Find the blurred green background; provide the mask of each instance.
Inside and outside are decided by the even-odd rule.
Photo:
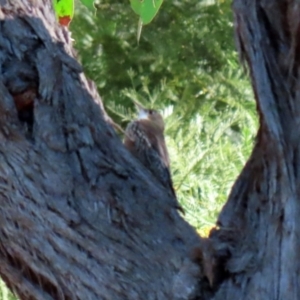
[[[213,0],[207,1],[191,0],[165,1],[152,23],[144,27],[138,44],[137,35],[138,18],[131,9],[128,0],[108,1],[96,1],[97,12],[93,13],[76,2],[76,13],[71,28],[74,44],[87,76],[96,82],[107,112],[124,128],[135,115],[135,110],[131,100],[137,100],[146,106],[158,109],[163,113],[166,123],[166,139],[171,159],[171,165],[174,184],[179,200],[186,211],[186,220],[196,227],[201,234],[206,235],[215,222],[235,180],[250,154],[258,125],[252,91],[247,77],[240,66],[234,45],[233,20],[230,1]],[[0,284],[0,300],[14,299],[4,286]]]
[[[97,3],[97,11],[94,15],[81,5],[71,25],[75,45],[87,76],[95,81],[107,111],[124,129],[128,121],[134,118],[135,110],[131,99],[137,100],[146,106],[159,109],[164,115],[166,122],[166,138],[171,160],[171,165],[174,184],[179,200],[187,212],[186,219],[202,233],[214,224],[218,214],[228,195],[235,179],[241,170],[251,151],[257,128],[255,105],[249,81],[239,63],[234,44],[233,19],[230,1],[203,1],[195,0],[165,1],[152,23],[144,27],[139,43],[137,43],[137,32],[138,18],[131,9],[128,1],[104,1]]]

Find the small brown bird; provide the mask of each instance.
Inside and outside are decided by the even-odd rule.
[[[125,132],[125,136],[124,145],[145,167],[149,169],[156,178],[163,186],[169,190],[176,201],[176,208],[184,213],[183,208],[178,204],[175,192],[173,186],[170,171],[170,164],[168,152],[166,146],[164,135],[164,129],[165,127],[163,119],[161,115],[158,111],[151,109],[146,109],[139,104],[135,102],[135,104],[138,110],[138,118],[129,123]]]

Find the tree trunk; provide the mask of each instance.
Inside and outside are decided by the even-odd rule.
[[[237,42],[240,54],[249,67],[260,117],[260,127],[253,153],[233,188],[230,196],[220,215],[218,222],[219,228],[212,232],[209,240],[200,239],[193,229],[173,209],[172,200],[166,191],[156,184],[150,173],[127,152],[111,126],[111,122],[104,110],[94,85],[85,78],[73,54],[69,33],[58,25],[51,10],[51,0],[0,0],[1,29],[0,34],[0,137],[2,141],[0,148],[0,274],[12,290],[16,291],[21,299],[213,299],[299,299],[299,260],[300,224],[299,186],[300,140],[298,128],[300,107],[298,75],[299,56],[300,2],[284,0],[235,0],[234,7]]]
[[[227,277],[214,296],[214,300],[251,299],[300,299],[299,257],[300,231],[300,177],[300,137],[299,124],[300,100],[299,61],[300,5],[299,1],[275,0],[235,0],[233,5],[235,17],[235,26],[238,49],[242,58],[249,68],[260,119],[260,127],[253,153],[234,186],[230,196],[219,217],[220,230],[211,236],[220,253],[225,261],[224,266]]]
[[[173,208],[173,200],[164,189],[156,184],[150,173],[137,162],[123,146],[110,124],[94,85],[83,76],[81,67],[74,58],[70,36],[67,30],[58,25],[51,10],[51,0],[7,0],[0,2],[1,29],[0,34],[0,61],[1,67],[0,98],[0,213],[0,274],[9,286],[22,299],[170,299],[174,278],[188,253],[200,240],[194,229],[185,222]]]

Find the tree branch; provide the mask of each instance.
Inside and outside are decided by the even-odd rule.
[[[211,238],[216,245],[217,256],[225,261],[224,266],[227,277],[213,299],[297,299],[299,292],[299,266],[298,261],[299,225],[299,173],[300,150],[299,114],[300,103],[299,92],[299,20],[300,6],[299,1],[267,0],[254,1],[246,0],[234,0],[235,27],[238,47],[241,56],[246,62],[249,68],[260,118],[260,127],[253,152],[232,190],[230,196],[219,217],[220,229],[212,233]]]

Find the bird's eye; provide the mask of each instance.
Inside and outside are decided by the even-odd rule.
[[[152,115],[153,114],[153,110],[149,110],[149,114]]]

